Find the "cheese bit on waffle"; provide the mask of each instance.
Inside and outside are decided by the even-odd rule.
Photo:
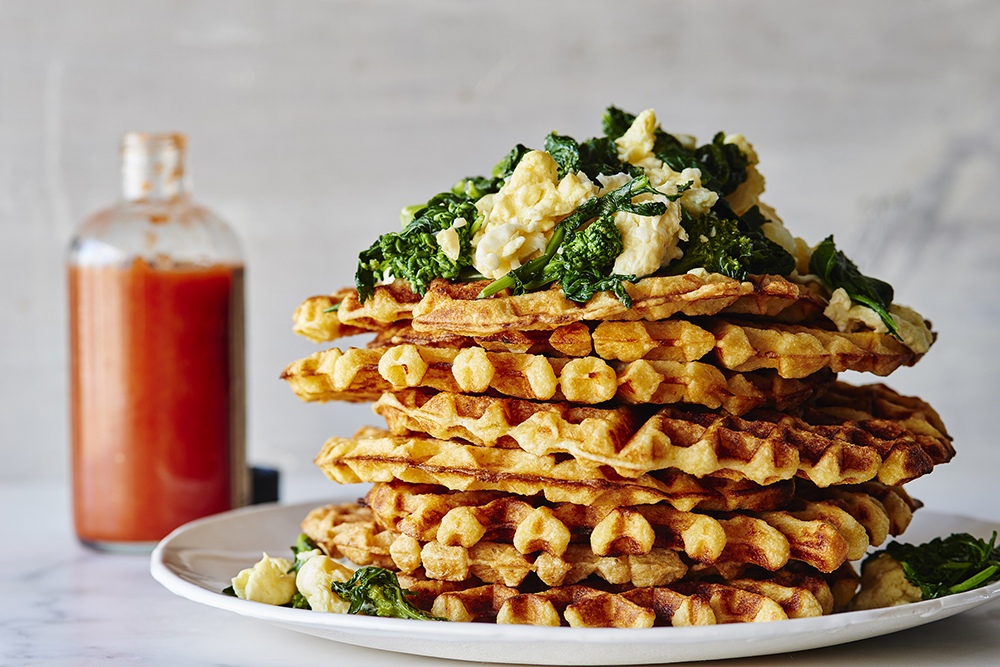
[[[296,311],[294,331],[319,342],[333,340],[344,334],[332,323],[377,331],[399,321],[412,319],[414,329],[468,336],[486,336],[510,330],[549,330],[575,322],[600,321],[666,320],[675,315],[711,315],[723,312],[760,316],[777,317],[787,321],[800,321],[822,311],[826,303],[806,289],[777,276],[751,276],[742,281],[715,274],[683,274],[677,276],[647,277],[625,287],[633,302],[629,309],[610,292],[599,292],[583,305],[569,301],[558,288],[518,295],[498,294],[485,299],[476,298],[489,281],[455,284],[436,279],[423,297],[413,293],[403,281],[376,287],[372,298],[361,304],[354,290],[343,290],[330,297],[324,308],[303,305]]]
[[[624,478],[606,470],[584,466],[570,457],[566,461],[554,456],[536,456],[518,449],[487,448],[428,438],[390,436],[386,431],[368,428],[360,430],[355,439],[331,438],[314,461],[330,479],[342,483],[401,481],[422,484],[438,484],[454,490],[496,490],[526,496],[542,493],[550,501],[582,504],[629,505],[666,502],[677,509],[690,510],[696,507],[724,511],[743,509],[769,509],[782,506],[791,496],[793,486],[790,479],[763,487],[748,481],[708,477],[701,480],[677,470],[656,471],[633,478]]]
[[[899,395],[884,387],[856,387],[836,382],[834,394],[822,395],[805,407],[785,412],[755,410],[740,417],[688,407],[665,407],[654,413],[644,406],[584,407],[561,403],[542,403],[494,397],[412,391],[382,395],[374,410],[386,419],[391,432],[400,436],[424,433],[439,439],[461,439],[483,447],[518,447],[534,455],[571,454],[582,466],[609,466],[622,476],[635,477],[653,470],[675,468],[697,476],[716,475],[744,478],[763,485],[798,476],[821,486],[858,483],[874,479],[889,484],[900,484],[932,471],[934,465],[948,462],[954,453],[947,435],[934,426],[940,419],[923,408],[927,405]]]
[[[828,373],[801,380],[783,380],[771,371],[744,375],[720,371],[717,367],[702,362],[638,361],[628,363],[608,362],[597,357],[557,358],[522,353],[492,352],[479,347],[457,348],[433,348],[404,345],[371,349],[330,350],[316,353],[289,365],[281,375],[300,399],[306,402],[340,400],[359,402],[376,401],[383,392],[415,388],[427,388],[459,394],[493,393],[522,399],[595,404],[615,400],[634,404],[687,402],[713,408],[723,407],[735,415],[765,405],[782,408],[799,404],[833,379]]]
[[[716,319],[705,323],[717,339],[715,355],[720,365],[731,370],[743,372],[768,368],[775,369],[784,378],[804,378],[826,367],[837,372],[850,370],[886,376],[899,367],[913,365],[924,355],[916,353],[890,335],[871,331],[847,333],[791,324],[731,321]]]

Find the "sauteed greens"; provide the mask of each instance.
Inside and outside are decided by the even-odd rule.
[[[884,552],[901,564],[908,582],[921,590],[923,600],[933,599],[978,588],[1000,580],[1000,548],[995,547],[998,533],[994,532],[989,542],[965,533],[953,534],[946,538],[938,538],[918,546],[895,542],[888,544],[884,550],[871,554],[869,560]]]
[[[718,132],[709,143],[696,147],[692,139],[664,132],[659,126],[647,129],[644,160],[624,162],[620,143],[629,141],[637,116],[612,106],[602,115],[603,135],[581,141],[553,132],[544,139],[544,149],[558,166],[558,179],[577,173],[597,193],[597,185],[614,176],[632,180],[584,199],[570,214],[561,218],[537,246],[541,255],[523,257],[482,291],[480,298],[508,289],[517,294],[558,285],[568,299],[583,303],[599,291],[611,291],[626,305],[631,304],[625,285],[646,276],[615,273],[616,258],[623,253],[624,241],[619,212],[652,219],[665,214],[666,204],[676,202],[695,182],[678,183],[675,178],[686,169],[698,169],[701,191],[717,201],[705,210],[680,205],[680,226],[673,242],[679,252],[648,275],[676,275],[698,268],[742,280],[748,275],[766,274],[788,276],[796,270],[796,258],[763,231],[768,219],[755,204],[738,215],[725,198],[740,189],[756,159],[741,148],[752,151],[741,137],[735,141]],[[493,169],[490,176],[469,176],[422,204],[405,208],[402,214],[403,230],[382,235],[359,258],[355,281],[362,303],[372,296],[376,285],[400,277],[422,296],[436,277],[458,282],[485,280],[484,267],[476,259],[477,245],[485,232],[482,198],[499,193],[530,149],[519,143]],[[894,294],[889,284],[864,276],[828,237],[814,250],[809,268],[831,291],[843,287],[853,302],[867,306],[880,316],[891,334],[899,338],[899,330],[888,311]],[[648,172],[658,165],[674,175],[671,187],[651,186]],[[525,238],[511,237],[511,244],[524,243]],[[519,231],[527,236],[535,230]]]

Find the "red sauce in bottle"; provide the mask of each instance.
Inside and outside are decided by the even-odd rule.
[[[195,267],[190,265],[154,267],[140,257],[127,266],[69,266],[74,515],[77,534],[82,541],[97,544],[157,541],[186,521],[235,507],[241,500],[243,422],[243,319],[242,268],[230,266]]]

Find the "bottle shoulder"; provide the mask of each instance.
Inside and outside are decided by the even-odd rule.
[[[125,201],[96,212],[87,218],[77,230],[70,244],[68,259],[70,264],[95,265],[124,264],[140,257],[161,262],[165,260],[203,265],[224,264],[241,265],[243,260],[241,245],[237,234],[229,224],[208,208],[188,200],[169,202]]]

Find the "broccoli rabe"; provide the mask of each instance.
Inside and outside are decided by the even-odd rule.
[[[559,179],[570,173],[582,171],[594,182],[600,174],[630,173],[634,175],[641,173],[640,169],[624,163],[619,159],[614,141],[607,137],[597,137],[578,143],[571,137],[558,135],[554,132],[546,138],[545,149],[559,165],[558,174]]]
[[[795,259],[782,247],[764,236],[760,230],[750,227],[758,221],[759,213],[755,207],[740,219],[725,205],[701,215],[693,215],[685,209],[681,208],[681,222],[689,239],[680,243],[683,255],[680,259],[669,265],[668,270],[674,274],[684,273],[698,267],[714,273],[718,273],[740,280],[751,274],[769,274],[786,275],[795,269]],[[724,217],[719,215],[716,210],[722,210]]]
[[[832,235],[818,245],[813,251],[809,264],[810,273],[817,275],[831,291],[842,287],[853,301],[870,308],[879,316],[891,334],[898,340],[902,340],[897,324],[888,311],[894,297],[894,289],[886,282],[863,275],[855,264],[841,251],[837,250]]]
[[[666,205],[658,201],[633,203],[632,199],[641,194],[662,194],[653,188],[644,174],[600,197],[591,197],[556,225],[543,255],[524,264],[487,286],[479,296],[483,298],[509,288],[515,295],[539,289],[555,282],[561,286],[567,299],[586,302],[596,291],[611,290],[627,306],[631,306],[631,299],[624,288],[623,282],[635,282],[636,276],[609,273],[623,246],[620,232],[614,224],[614,215],[621,211],[643,216],[656,216],[665,214]]]
[[[415,213],[414,217],[402,231],[385,234],[379,237],[371,247],[360,254],[356,277],[356,283],[361,301],[370,297],[376,284],[388,273],[393,277],[405,279],[414,291],[424,294],[434,278],[458,279],[464,269],[471,266],[471,239],[478,212],[470,198],[449,192],[437,195]],[[444,253],[435,236],[440,232],[452,227],[459,218],[466,220],[466,224],[454,228],[459,240],[459,255],[455,260]]]
[[[435,617],[420,610],[406,599],[411,594],[400,586],[396,575],[389,570],[373,566],[366,566],[357,570],[347,582],[332,582],[331,587],[333,592],[351,604],[347,613],[375,616],[428,620],[447,620]]]
[[[604,135],[581,141],[554,132],[546,137],[544,148],[558,164],[558,178],[581,172],[594,182],[602,175],[629,174],[632,182],[601,197],[591,197],[555,226],[542,255],[528,261],[492,283],[479,295],[483,298],[509,288],[515,295],[557,284],[568,299],[580,302],[590,299],[596,291],[611,291],[627,306],[632,305],[624,285],[638,276],[613,274],[615,260],[623,249],[623,240],[612,219],[619,210],[645,216],[663,215],[665,207],[659,202],[631,203],[635,196],[645,193],[662,195],[651,186],[643,170],[620,160],[615,140],[627,132],[637,116],[611,106],[602,117]],[[409,207],[402,212],[403,230],[383,235],[360,256],[355,280],[361,302],[368,300],[379,283],[393,277],[405,280],[415,292],[423,295],[436,277],[459,282],[485,279],[473,266],[475,236],[485,221],[474,204],[484,196],[498,192],[529,149],[518,143],[493,169],[490,176],[471,176],[459,181],[451,190],[434,196],[425,204]],[[795,260],[777,244],[769,240],[758,230],[763,218],[756,209],[737,217],[729,208],[724,197],[735,191],[747,178],[748,159],[736,143],[726,143],[724,133],[717,133],[710,143],[695,148],[657,127],[652,153],[677,173],[687,168],[700,169],[702,186],[720,195],[711,213],[694,216],[681,206],[682,223],[690,239],[679,246],[685,255],[665,271],[675,274],[699,267],[742,280],[747,274],[789,274],[795,269]],[[449,241],[447,254],[437,236],[445,230],[451,230],[442,238]]]
[[[703,145],[692,150],[685,147],[675,136],[656,127],[653,154],[675,171],[679,172],[687,168],[696,168],[700,170],[702,186],[724,197],[734,192],[747,178],[748,160],[737,145],[724,143],[725,134],[721,132],[715,134],[711,143]],[[625,133],[636,119],[635,115],[623,111],[612,106],[604,113],[603,122],[605,134],[611,140],[617,139]]]
[[[424,204],[406,207],[401,212],[402,231],[381,235],[370,248],[360,253],[355,279],[360,300],[364,302],[372,295],[375,286],[388,275],[405,280],[416,293],[424,294],[432,280],[440,278],[456,281],[483,279],[472,268],[472,238],[483,222],[475,206],[476,201],[487,194],[497,192],[529,149],[519,144],[494,166],[491,177],[471,176],[458,181],[450,191],[436,195]],[[459,245],[457,258],[449,257],[438,242],[437,233],[450,228],[454,229]],[[463,219],[466,223],[454,226],[458,219]]]
[[[910,544],[894,542],[888,544],[884,550],[871,554],[866,561],[871,560],[884,552],[901,564],[908,582],[920,589],[923,601],[974,589],[1000,580],[1000,548],[996,547],[997,533],[993,532],[989,542],[965,533],[953,534],[946,538],[938,538],[917,546]]]
[[[288,573],[298,573],[305,561],[300,555],[320,549],[317,543],[304,533],[300,533],[294,546],[290,547],[293,553],[293,564]]]

